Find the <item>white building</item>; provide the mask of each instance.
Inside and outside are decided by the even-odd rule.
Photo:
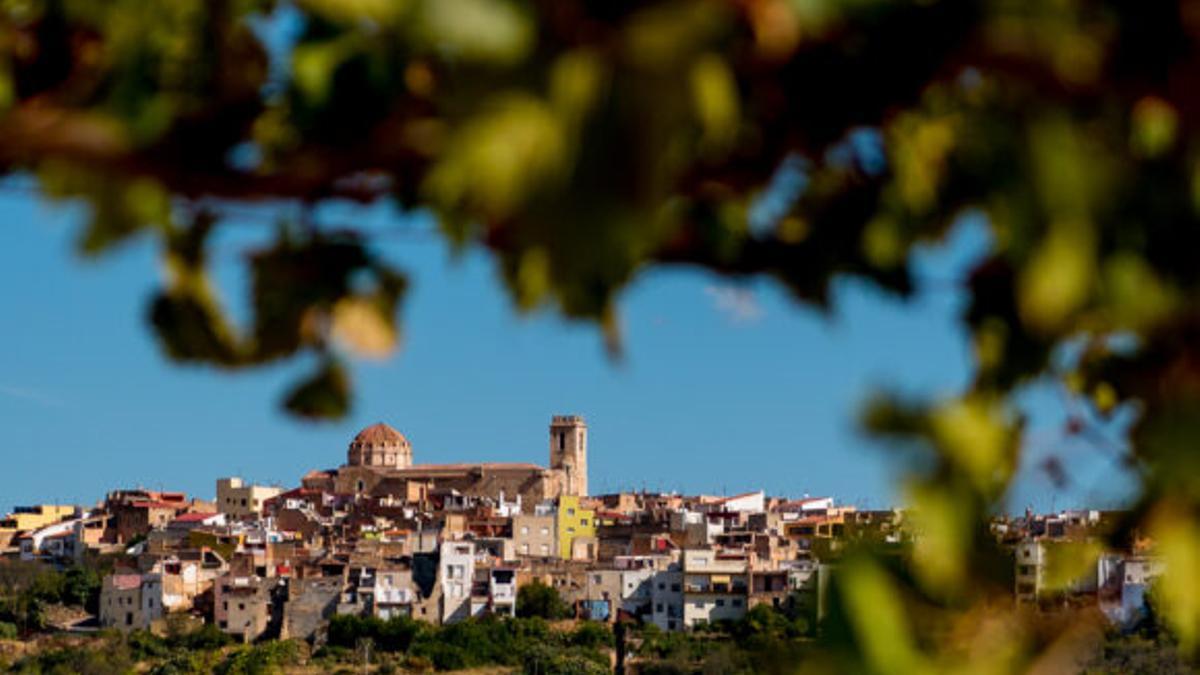
[[[656,571],[650,581],[651,601],[652,612],[651,617],[652,622],[662,630],[667,631],[681,630],[683,626],[683,572],[677,565],[665,571]]]
[[[441,544],[438,577],[442,593],[440,613],[440,619],[443,624],[460,621],[473,614],[470,601],[475,567],[475,554],[473,541],[446,541]]]
[[[385,619],[402,616],[412,616],[412,606],[416,598],[412,580],[412,572],[408,569],[381,569],[376,571],[374,578],[374,614],[380,618]]]

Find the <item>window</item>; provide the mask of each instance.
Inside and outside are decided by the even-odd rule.
[[[148,601],[148,606],[151,608],[155,607],[154,606],[154,600],[153,598],[149,598]]]
[[[662,613],[664,610],[664,606],[662,603],[658,603],[657,602],[655,611],[658,613]]]
[[[660,591],[665,590],[666,584],[661,582],[658,584],[658,588]]]
[[[698,601],[694,602],[694,608],[700,608],[700,609],[704,608],[704,602],[702,601]]]
[[[680,592],[681,590],[681,585],[677,583],[673,583],[672,585],[671,583],[671,590],[674,592]]]
[[[246,507],[247,505],[247,501],[244,497],[242,500],[241,498],[241,505],[242,507]]]
[[[672,620],[668,622],[668,630],[675,630],[676,628],[676,622]]]
[[[725,603],[724,599],[717,599],[715,603],[717,607],[724,607]]]
[[[567,515],[570,516],[574,516],[575,514],[575,509],[573,508],[568,508],[567,511]]]
[[[524,555],[528,555],[530,551],[530,547],[528,543],[525,543],[521,545],[521,553]]]
[[[548,555],[549,551],[549,545],[547,544],[541,544],[540,548],[543,555]]]
[[[598,584],[602,583],[602,576],[598,574],[594,575],[593,574],[594,582],[594,583]]]
[[[738,598],[736,598],[732,600],[732,606],[736,608],[742,606],[742,600]],[[778,601],[778,597],[774,600]]]
[[[565,432],[560,432],[558,435],[558,447],[559,451],[565,451],[565,436],[566,436]]]
[[[239,603],[238,606],[238,610],[240,611],[244,611],[245,609],[245,604],[243,603]]]
[[[523,535],[527,535],[529,534],[529,530],[528,526],[522,526],[521,529],[521,534]]]
[[[573,527],[568,527],[567,529],[567,533],[570,534],[574,534],[575,532],[575,528]]]
[[[588,519],[584,518],[580,521],[581,526],[587,527],[588,523]]]
[[[550,535],[549,534],[549,528],[547,527],[542,527],[541,530],[541,535],[546,536]]]

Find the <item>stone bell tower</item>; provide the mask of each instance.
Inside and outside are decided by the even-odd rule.
[[[564,475],[563,490],[565,495],[588,496],[587,461],[587,426],[582,416],[574,415],[554,415],[550,425],[550,467],[555,470],[562,471]]]

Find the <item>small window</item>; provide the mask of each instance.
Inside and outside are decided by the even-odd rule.
[[[588,519],[584,518],[580,521],[581,526],[587,527],[588,523]]]
[[[736,598],[732,600],[732,606],[735,607],[741,607],[742,605],[742,600],[738,598]],[[778,598],[776,598],[776,606],[778,606]]]
[[[717,599],[716,602],[716,606],[719,607],[724,607],[725,603],[724,599]]]

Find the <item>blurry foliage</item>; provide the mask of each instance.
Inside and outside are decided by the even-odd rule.
[[[83,200],[91,209],[79,249],[96,255],[136,236],[160,241],[167,279],[148,310],[151,323],[170,357],[235,369],[300,358],[314,370],[285,397],[288,410],[310,418],[338,417],[352,404],[348,356],[384,357],[398,344],[406,277],[378,254],[379,231],[362,224],[281,218],[270,241],[247,253],[249,317],[236,322],[225,309],[210,278],[214,235],[228,227],[230,208],[253,202],[307,208],[322,201],[391,202],[406,211],[427,210],[455,247],[484,246],[493,253],[517,309],[547,308],[599,323],[611,348],[619,348],[618,294],[637,274],[657,264],[690,264],[728,275],[771,277],[801,301],[825,307],[835,276],[858,275],[902,296],[914,288],[907,264],[914,246],[940,239],[966,213],[985,217],[994,244],[962,282],[977,372],[968,390],[941,401],[879,397],[863,415],[867,426],[913,456],[906,482],[916,534],[912,556],[897,567],[867,555],[849,567],[828,634],[842,639],[819,664],[852,671],[1024,669],[1062,646],[1004,613],[978,611],[1008,593],[984,523],[999,507],[1019,460],[1023,427],[1011,394],[1039,378],[1059,379],[1099,420],[1125,409],[1137,413],[1121,457],[1143,481],[1142,499],[1112,539],[1148,533],[1169,563],[1161,610],[1188,653],[1200,646],[1200,312],[1200,265],[1200,11],[1188,0],[1142,3],[1125,0],[795,0],[596,2],[589,0],[295,0],[0,0],[0,165],[6,173],[32,175],[46,198]],[[927,623],[956,638],[943,645],[925,638]],[[856,615],[869,609],[891,617],[885,627]],[[964,656],[982,650],[1000,655],[986,664]],[[1081,347],[1067,360],[1053,358],[1068,344]]]

